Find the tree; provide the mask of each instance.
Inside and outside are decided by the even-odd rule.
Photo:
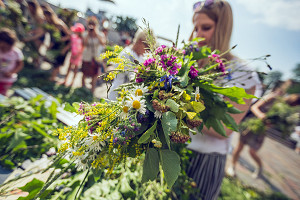
[[[263,83],[267,86],[267,89],[273,89],[273,88],[278,86],[278,85],[281,81],[283,74],[282,72],[278,71],[273,71],[269,73],[268,74],[265,78]]]
[[[299,62],[293,70],[293,78],[295,81],[300,82],[300,64]]]
[[[137,31],[138,27],[136,23],[136,20],[137,19],[126,16],[126,17],[121,16],[117,16],[115,22],[116,26],[116,30],[120,32],[127,32],[132,37],[134,37],[135,32]]]

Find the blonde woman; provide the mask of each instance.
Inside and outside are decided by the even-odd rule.
[[[211,128],[210,129],[204,128],[202,132],[195,135],[190,134],[192,139],[187,148],[192,149],[196,156],[192,158],[190,165],[187,171],[188,175],[196,182],[199,189],[197,196],[191,197],[196,199],[200,198],[206,200],[217,199],[223,178],[226,159],[226,155],[229,150],[232,130],[226,129],[227,137],[223,137]],[[220,0],[222,1],[202,1],[194,4],[194,11],[193,20],[194,28],[190,39],[198,37],[204,38],[205,40],[199,43],[199,46],[209,45],[212,49],[212,50],[217,49],[223,52],[227,51],[230,47],[230,42],[233,24],[233,19],[232,10],[230,4],[226,1]],[[231,76],[233,81],[226,83],[229,86],[243,87],[248,94],[254,94],[256,87],[260,84],[256,73],[247,72],[251,70],[241,66],[236,58],[229,52],[222,57],[230,61],[236,61],[234,72]],[[245,104],[241,104],[231,103],[237,108],[244,111],[248,111],[250,104],[250,100],[245,100]],[[245,113],[232,115],[232,116],[238,124],[244,116],[246,112]],[[204,66],[206,61],[198,63],[200,67]],[[245,68],[242,70],[235,70],[239,68]]]

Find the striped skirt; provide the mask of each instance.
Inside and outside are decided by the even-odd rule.
[[[218,197],[220,190],[224,174],[226,159],[226,155],[216,153],[212,153],[206,154],[194,152],[196,156],[192,158],[189,166],[187,172],[188,176],[192,178],[196,183],[199,190],[196,197],[193,197],[193,199],[214,200]]]

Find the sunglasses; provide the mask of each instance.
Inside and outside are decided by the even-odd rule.
[[[201,10],[201,8],[211,8],[212,6],[213,4],[214,6],[215,0],[206,0],[204,1],[200,1],[196,2],[193,6],[193,10],[194,12],[198,10]]]

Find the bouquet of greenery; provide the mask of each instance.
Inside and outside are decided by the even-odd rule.
[[[295,107],[294,108],[290,106],[282,100],[278,99],[267,113],[267,118],[270,122],[274,128],[282,132],[282,136],[285,137],[289,136],[293,131],[295,126],[296,126],[299,121],[299,110],[300,112],[299,106]]]
[[[104,75],[104,79],[109,83],[120,73],[129,73],[133,75],[132,81],[119,87],[120,96],[116,101],[104,100],[92,104],[84,103],[74,103],[73,107],[67,104],[66,109],[74,111],[83,116],[83,120],[76,126],[67,127],[57,130],[57,134],[62,143],[58,151],[61,155],[67,155],[75,162],[77,167],[94,171],[105,169],[108,174],[113,173],[114,167],[125,161],[127,157],[139,158],[141,154],[145,153],[143,168],[142,182],[155,179],[159,174],[164,177],[169,187],[172,187],[180,172],[180,159],[177,153],[171,149],[173,143],[187,143],[190,138],[189,133],[200,135],[203,127],[212,128],[225,137],[225,131],[223,124],[230,129],[238,131],[238,127],[230,113],[241,113],[229,101],[225,101],[222,96],[228,97],[231,101],[243,104],[243,98],[254,98],[254,96],[246,93],[244,89],[236,87],[221,87],[213,84],[215,79],[226,75],[225,63],[228,67],[230,63],[222,59],[217,51],[212,51],[208,46],[198,47],[198,42],[202,39],[196,39],[184,44],[183,49],[177,49],[176,45],[169,47],[163,45],[156,48],[155,40],[150,29],[146,29],[149,52],[144,63],[134,62],[119,56],[122,48],[117,46],[111,51],[104,53],[101,57],[111,63],[118,64],[118,67]],[[197,60],[206,59],[208,64],[204,66],[199,66]]]

